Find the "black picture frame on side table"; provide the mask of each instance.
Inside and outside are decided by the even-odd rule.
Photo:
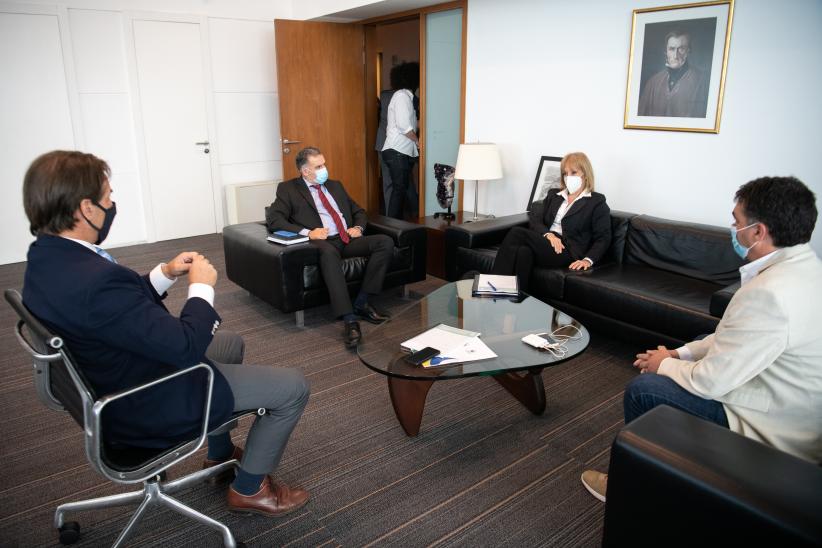
[[[541,156],[533,186],[527,205],[526,210],[530,212],[531,204],[536,201],[543,201],[548,192],[552,188],[559,188],[561,184],[561,173],[560,166],[562,158],[553,156]]]

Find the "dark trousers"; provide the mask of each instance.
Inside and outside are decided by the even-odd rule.
[[[309,398],[309,385],[301,372],[296,369],[257,365],[243,365],[244,344],[241,336],[228,332],[218,332],[207,350],[206,355],[226,378],[234,396],[234,412],[265,409],[265,415],[256,416],[247,436],[241,468],[250,474],[269,474],[277,468],[290,436],[300,418]],[[227,432],[238,425],[235,420],[226,427],[210,433],[212,434]]]
[[[413,203],[416,199],[416,192],[411,193],[411,177],[416,158],[401,153],[392,149],[388,149],[381,152],[381,157],[389,169],[392,188],[389,201],[386,207],[388,217],[402,219],[407,200],[411,201],[410,206],[413,210],[415,218],[417,216],[418,204]]]
[[[319,249],[319,256],[321,274],[328,290],[333,313],[337,317],[354,312],[352,306],[342,265],[342,259],[353,257],[368,257],[362,284],[361,291],[370,294],[376,294],[381,291],[386,272],[392,258],[394,245],[392,239],[386,235],[370,235],[350,239],[349,244],[344,244],[341,239],[335,237],[325,240],[311,240],[312,244]]]
[[[520,290],[528,291],[531,273],[535,264],[540,267],[567,267],[573,260],[566,245],[561,254],[557,254],[546,238],[534,231],[523,227],[514,227],[506,235],[496,256],[492,270],[492,274],[511,275],[517,275]]]

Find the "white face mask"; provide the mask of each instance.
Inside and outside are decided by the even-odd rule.
[[[567,190],[569,194],[573,194],[577,192],[581,188],[582,184],[582,180],[580,176],[575,176],[571,175],[565,177],[565,185]]]

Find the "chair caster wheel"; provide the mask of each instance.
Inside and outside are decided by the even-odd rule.
[[[62,545],[67,545],[76,543],[80,538],[80,527],[79,523],[75,521],[71,521],[63,524],[59,529],[59,540]]]

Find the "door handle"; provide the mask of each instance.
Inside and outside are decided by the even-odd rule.
[[[282,139],[282,145],[298,144],[302,142],[300,141],[294,140],[290,140],[286,138]]]
[[[202,146],[209,146],[209,141],[205,141],[201,142],[196,142],[195,145]]]

